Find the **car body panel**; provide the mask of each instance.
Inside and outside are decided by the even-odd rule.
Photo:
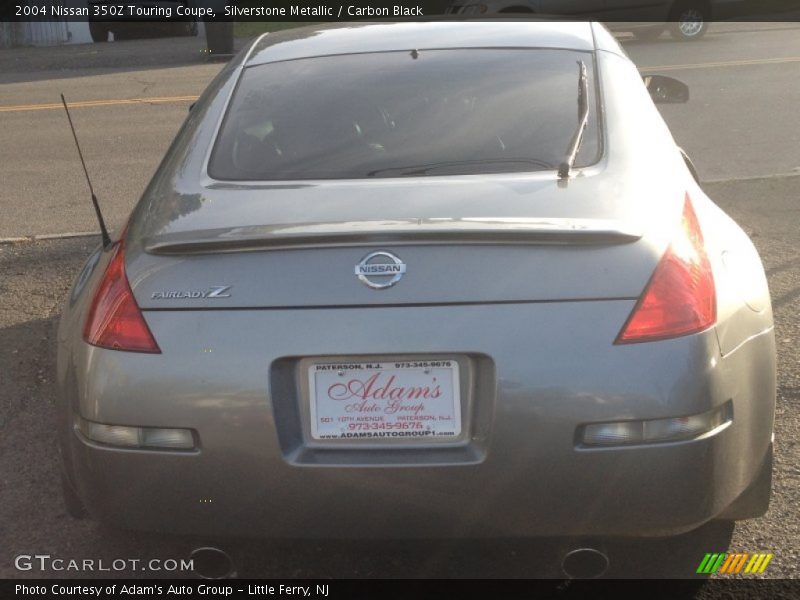
[[[206,532],[205,517],[215,533],[296,537],[601,535],[667,535],[691,529],[725,508],[745,489],[768,448],[773,417],[759,394],[770,387],[758,374],[771,372],[770,337],[767,333],[751,341],[750,349],[762,359],[737,362],[735,377],[719,354],[713,332],[643,346],[609,346],[634,301],[361,309],[147,312],[147,321],[162,346],[163,355],[135,355],[84,347],[77,361],[97,374],[76,388],[76,410],[88,420],[135,425],[172,424],[200,432],[201,451],[186,455],[108,450],[71,435],[69,447],[84,471],[78,479],[96,514],[164,531]],[[449,355],[467,352],[485,357],[479,402],[488,415],[480,428],[474,414],[468,448],[403,450],[339,449],[332,444],[309,453],[309,442],[294,431],[285,411],[309,399],[283,395],[274,365],[285,358],[340,355],[343,348],[356,348],[368,355]],[[582,450],[576,447],[575,432],[582,423],[693,414],[730,399],[733,403],[733,425],[710,439],[648,447]],[[213,499],[212,507],[198,506],[199,496]],[[379,519],[391,498],[390,518]],[[324,497],[327,509],[313,508]]]

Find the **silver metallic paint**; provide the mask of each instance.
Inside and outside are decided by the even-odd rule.
[[[248,49],[231,63],[197,102],[131,217],[126,240],[126,268],[135,296],[163,353],[158,356],[89,347],[80,337],[86,310],[110,253],[95,252],[64,308],[58,336],[59,434],[66,473],[94,517],[126,527],[190,533],[284,537],[653,536],[680,534],[724,513],[755,479],[771,448],[775,395],[775,348],[769,294],[759,259],[746,235],[698,188],[632,64],[599,34],[603,49],[596,51],[604,110],[604,155],[599,165],[579,171],[566,187],[559,187],[555,173],[460,176],[394,180],[221,185],[206,178],[203,161]],[[311,357],[437,355],[462,357],[470,436],[452,448],[381,449],[308,442],[304,427],[301,365]],[[352,267],[365,253],[363,245],[310,243],[303,247],[202,255],[148,253],[148,244],[209,231],[310,226],[315,224],[446,219],[610,220],[638,235],[625,243],[587,245],[517,244],[403,244],[398,251],[410,268],[402,284],[376,294],[353,278]],[[701,224],[718,288],[719,323],[703,333],[658,342],[621,346],[612,344],[677,227],[687,190]],[[579,448],[574,435],[585,423],[694,415],[732,401],[733,423],[718,434],[695,441],[624,448]],[[252,53],[251,61],[284,60],[311,54],[374,50],[392,44],[424,47],[434,26],[380,24],[268,35]],[[74,433],[74,415],[100,423],[191,428],[197,432],[201,450],[195,454],[113,449],[89,442]],[[436,29],[435,44],[472,45],[485,41],[523,44],[557,44],[592,49],[588,25],[474,24]],[[160,288],[199,289],[220,283],[222,274],[237,293],[220,299],[160,302],[149,297]],[[390,237],[381,239],[380,249],[394,251]]]

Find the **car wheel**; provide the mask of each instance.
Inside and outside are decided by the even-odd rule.
[[[641,40],[653,40],[659,37],[663,33],[664,28],[660,26],[656,27],[648,27],[637,29],[632,32],[635,38]]]
[[[711,15],[709,6],[705,2],[690,1],[678,3],[673,11],[670,20],[670,33],[674,39],[685,41],[693,41],[702,38],[707,31]]]
[[[67,476],[62,472],[61,476],[62,494],[66,510],[69,515],[76,519],[83,519],[88,515],[85,507],[69,481]]]
[[[89,24],[90,34],[93,41],[97,43],[107,42],[108,40],[109,29],[105,23],[99,22],[90,22]]]

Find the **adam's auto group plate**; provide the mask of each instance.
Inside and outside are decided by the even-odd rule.
[[[461,434],[461,409],[458,363],[454,360],[412,360],[345,363],[326,363],[312,364],[309,369],[311,433],[314,440],[397,440],[452,439]]]

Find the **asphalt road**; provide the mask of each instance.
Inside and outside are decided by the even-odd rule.
[[[800,24],[767,24],[767,29],[761,29],[755,24],[728,25],[724,32],[711,32],[697,43],[673,43],[666,37],[654,43],[629,42],[625,44],[626,50],[644,74],[659,73],[680,79],[690,86],[691,99],[687,105],[663,105],[661,111],[675,138],[693,159],[703,180],[722,180],[782,174],[800,173],[800,129],[795,110],[800,101]]]
[[[4,137],[0,150],[0,213],[0,238],[97,230],[83,177],[63,110],[58,104],[60,93],[77,106],[72,114],[91,176],[111,228],[119,228],[138,199],[185,116],[192,98],[200,93],[222,65],[206,62],[200,38],[165,38],[71,47],[57,50],[43,48],[0,52],[0,123]],[[693,97],[687,105],[663,106],[663,113],[677,140],[693,158],[704,181],[800,172],[800,127],[795,116],[800,101],[800,24],[742,24],[714,25],[705,39],[692,43],[675,43],[666,36],[655,42],[626,42],[626,49],[643,71],[664,73],[687,81]]]
[[[749,232],[760,251],[768,272],[775,310],[780,364],[774,495],[770,512],[763,518],[737,525],[730,549],[775,553],[767,577],[799,577],[800,523],[796,508],[800,503],[800,354],[797,350],[800,334],[800,177],[784,177],[800,167],[800,125],[795,114],[800,96],[800,29],[788,24],[762,26],[744,24],[724,27],[695,44],[629,42],[625,47],[640,67],[682,78],[692,87],[692,101],[686,105],[665,107],[663,112],[678,141],[696,160],[706,191]],[[4,135],[0,151],[0,238],[94,230],[95,224],[63,112],[46,106],[57,101],[60,90],[74,103],[87,103],[72,113],[96,187],[113,226],[122,224],[185,115],[191,97],[197,95],[221,66],[193,56],[197,40],[176,39],[122,42],[100,50],[84,46],[61,56],[41,49],[0,53],[0,123]],[[54,438],[53,329],[70,282],[96,241],[90,237],[0,244],[0,540],[0,577],[47,577],[79,574],[48,571],[18,572],[12,558],[22,553],[85,558],[177,558],[185,556],[196,540],[120,532],[68,517],[61,504]],[[248,575],[282,577],[530,576],[543,550],[506,541],[469,545],[427,544],[345,544],[334,542],[293,546],[238,542],[232,546]],[[161,53],[170,65],[165,68],[151,57]],[[151,44],[142,54],[141,43]],[[143,575],[126,571],[117,575]]]

